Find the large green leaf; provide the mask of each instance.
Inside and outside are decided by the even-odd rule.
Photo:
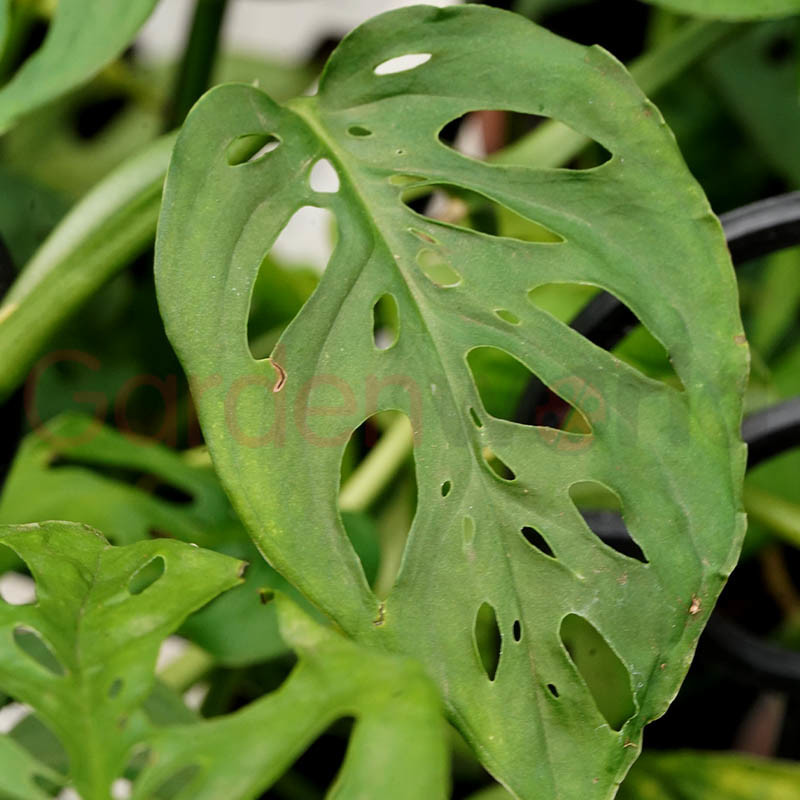
[[[154,7],[157,0],[60,0],[46,38],[42,45],[22,66],[8,83],[0,91],[0,133],[8,129],[21,116],[86,81],[121,52],[130,42]]]
[[[152,763],[137,782],[134,798],[146,798],[168,778],[194,768],[192,779],[173,800],[241,800],[261,795],[324,730],[339,718],[354,716],[356,720],[344,765],[327,797],[354,800],[378,798],[385,800],[444,800],[448,782],[446,729],[437,692],[418,664],[411,660],[365,650],[327,628],[320,627],[283,596],[275,598],[282,635],[299,656],[299,662],[286,682],[275,692],[230,715],[189,726],[165,728],[152,739]]]
[[[800,13],[800,0],[645,0],[651,3],[679,13],[702,17],[732,20],[764,19],[787,16]]]
[[[35,605],[0,605],[0,688],[18,701],[28,703],[59,738],[69,757],[72,783],[85,800],[106,800],[113,779],[121,773],[133,745],[141,740],[148,727],[140,707],[152,689],[155,664],[160,644],[190,613],[240,581],[241,561],[174,541],[156,540],[113,549],[97,531],[74,523],[52,523],[0,527],[0,543],[14,550],[27,564],[36,580],[37,599]]]
[[[157,242],[157,285],[167,331],[194,385],[200,417],[218,472],[259,547],[275,566],[360,642],[413,654],[436,679],[452,719],[495,775],[520,798],[608,798],[638,752],[643,724],[662,713],[680,685],[704,622],[738,554],[744,527],[739,498],[745,458],[738,431],[748,361],[731,266],[718,222],[678,154],[671,132],[619,63],[601,49],[573,45],[514,15],[480,7],[438,9],[420,6],[377,17],[344,39],[322,74],[318,94],[280,107],[252,86],[233,85],[211,90],[188,117],[172,155]],[[340,465],[348,435],[374,410],[406,411],[414,423],[418,508],[396,585],[384,602],[373,595],[337,513]],[[295,210],[305,205],[329,208],[338,220],[338,245],[318,289],[284,333],[269,360],[253,360],[246,339],[249,297],[263,257]],[[556,170],[485,164],[463,156],[436,141],[439,129],[467,111],[495,108],[554,117],[600,142],[614,157],[595,170]],[[668,349],[685,391],[650,380],[528,302],[529,289],[551,282],[588,282],[621,296]],[[590,435],[525,426],[490,417],[483,408],[464,357],[480,345],[509,352],[583,412],[593,427]],[[532,243],[478,233],[416,215],[400,199],[409,185],[448,184],[472,190],[554,231],[563,242]],[[645,565],[599,543],[570,500],[569,487],[587,479],[605,484],[621,496],[629,528],[650,561]],[[381,351],[372,338],[372,306],[387,292],[399,306],[399,339]],[[483,669],[474,632],[479,611],[491,634],[493,608],[503,645],[494,679]],[[325,157],[338,172],[338,192],[313,191],[310,170]],[[396,74],[375,74],[374,67],[405,54],[431,54],[428,62]],[[445,263],[460,276],[457,285],[437,285],[420,267]],[[252,162],[240,153],[242,142],[262,143],[272,135],[281,144]],[[555,553],[550,558],[523,539],[522,526],[537,527]],[[515,480],[501,479],[488,464],[487,447],[515,472]],[[518,326],[494,314],[494,310],[510,311]]]

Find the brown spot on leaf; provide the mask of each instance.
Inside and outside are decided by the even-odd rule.
[[[277,375],[277,379],[272,391],[275,393],[280,392],[286,382],[287,374],[284,368],[270,357],[269,361]]]

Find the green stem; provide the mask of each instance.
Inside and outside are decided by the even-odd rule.
[[[155,234],[164,177],[175,137],[170,135],[161,138],[110,174],[73,208],[52,232],[22,271],[0,304],[0,402],[6,398],[24,378],[41,349],[56,330],[108,279],[151,243]]]
[[[748,483],[745,484],[743,497],[745,509],[751,518],[764,525],[788,544],[800,548],[800,506]]]
[[[373,502],[395,474],[411,452],[413,443],[412,430],[408,418],[402,415],[388,428],[366,457],[353,472],[342,488],[339,503],[341,511],[363,511]]]
[[[228,0],[196,0],[195,9],[188,41],[178,73],[166,122],[168,130],[178,127],[183,121],[191,108],[209,86],[219,45],[220,31]]]
[[[629,66],[629,71],[645,94],[650,95],[656,92],[714,47],[737,31],[743,30],[743,26],[713,21],[692,20],[681,27],[664,42],[633,61]],[[545,167],[559,167],[573,158],[592,140],[555,120],[547,120],[539,125],[532,133],[492,155],[489,160],[497,164]]]

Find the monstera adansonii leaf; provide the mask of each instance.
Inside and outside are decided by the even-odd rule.
[[[733,275],[721,230],[662,118],[615,59],[599,48],[577,46],[508,13],[477,7],[438,9],[421,5],[378,16],[346,37],[327,63],[316,94],[279,106],[251,85],[228,85],[209,91],[189,116],[172,155],[157,242],[157,286],[167,331],[189,375],[215,465],[246,525],[268,560],[359,642],[419,658],[438,685],[451,718],[495,777],[521,798],[608,798],[637,755],[644,723],[662,714],[680,685],[704,622],[738,554],[744,527],[739,494],[746,455],[738,434],[747,361]],[[377,409],[405,411],[414,425],[418,505],[399,575],[388,597],[376,598],[345,535],[337,509],[342,454],[351,432]],[[337,219],[338,243],[319,286],[266,360],[254,361],[247,344],[248,300],[262,260],[293,213],[305,205],[329,209]],[[444,145],[436,134],[450,121],[477,109],[502,109],[557,118],[601,143],[613,157],[589,170],[506,167],[473,160]],[[527,293],[543,283],[592,283],[620,297],[668,349],[683,389],[649,379],[535,306]],[[470,350],[493,347],[515,357],[588,419],[590,433],[524,425],[492,417],[484,410],[467,361]],[[429,186],[467,188],[554,232],[549,242],[528,242],[476,232],[417,214],[403,202],[404,192]],[[590,480],[618,493],[629,529],[647,563],[612,550],[593,534],[571,500],[570,487]],[[483,668],[475,635],[476,616],[493,609],[502,642],[496,671]],[[388,293],[398,307],[399,333],[394,345],[380,350],[373,337],[373,306]],[[310,174],[324,158],[338,175],[337,191],[316,191]],[[548,546],[537,550],[522,531],[537,530]]]

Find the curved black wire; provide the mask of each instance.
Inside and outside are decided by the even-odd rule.
[[[720,218],[734,265],[739,265],[753,258],[795,245],[800,244],[800,192],[793,192],[750,204],[722,215]],[[639,322],[634,314],[612,294],[601,291],[573,319],[570,326],[593,343],[605,349],[613,349]],[[517,421],[535,424],[537,420],[537,410],[546,403],[547,389],[536,377],[528,384],[518,407],[516,417]]]
[[[766,688],[800,694],[800,653],[760,639],[716,610],[710,617],[704,638],[704,647],[715,655],[741,680]],[[794,192],[744,206],[720,217],[734,265],[782,249],[800,244],[800,192]],[[748,445],[748,470],[791,448],[800,446],[800,396],[749,415],[742,424],[742,437]],[[639,323],[633,313],[613,295],[603,291],[586,305],[571,322],[572,327],[598,346],[611,350]],[[622,518],[613,511],[584,512],[584,518],[601,539],[625,553],[632,541]],[[548,389],[535,377],[530,382],[520,403],[516,417],[520,422],[537,423],[537,410],[544,403]]]

